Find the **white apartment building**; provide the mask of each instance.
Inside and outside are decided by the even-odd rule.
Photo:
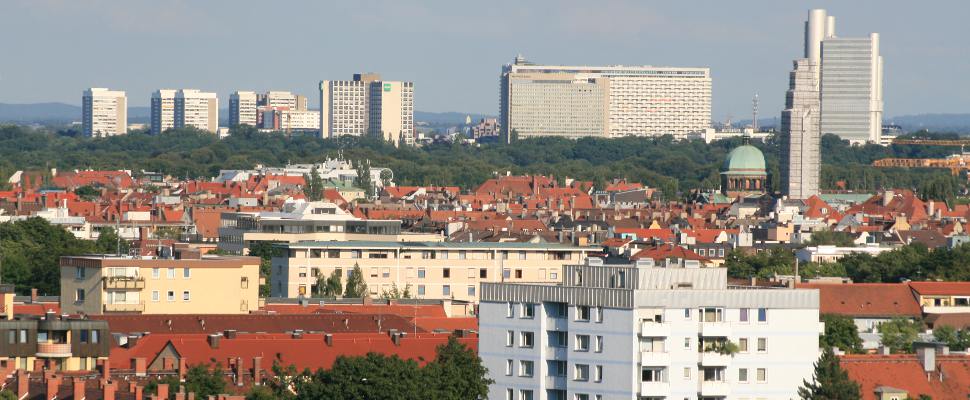
[[[229,126],[246,125],[257,126],[257,119],[258,95],[252,91],[236,91],[230,95],[229,104]]]
[[[593,265],[566,266],[563,284],[507,283],[482,283],[479,313],[479,353],[495,382],[490,388],[489,399],[533,400],[674,399],[795,399],[803,379],[811,379],[819,353],[818,338],[824,329],[819,320],[819,295],[817,290],[728,288],[725,269],[670,269],[631,265]]]
[[[261,110],[262,115],[260,128],[265,130],[291,132],[314,133],[319,131],[320,116],[320,112],[316,110],[294,110],[283,108],[271,108]]]
[[[82,97],[82,125],[84,135],[94,137],[104,137],[125,134],[127,133],[127,100],[125,91],[115,91],[104,88],[91,88],[84,91]]]
[[[883,62],[879,49],[879,34],[872,33],[866,38],[843,38],[831,36],[821,42],[821,132],[826,133],[833,133],[853,143],[881,143],[883,106],[882,95],[882,78]]]
[[[321,81],[319,86],[321,103],[320,122],[321,136],[332,138],[344,135],[360,136],[365,134],[378,135],[398,146],[402,143],[413,144],[414,140],[413,121],[413,82],[383,81],[378,74],[354,74],[354,80]]]
[[[296,95],[287,91],[270,91],[263,95],[263,100],[260,105],[269,107],[284,108],[291,110],[307,110],[308,102],[306,96]]]
[[[513,63],[503,66],[500,83],[500,118],[503,133],[509,141],[509,134],[514,131],[519,137],[546,136],[580,137],[587,136],[613,137],[626,136],[656,136],[668,134],[681,138],[691,133],[700,132],[711,126],[711,80],[709,68],[688,68],[641,66],[565,66],[535,65],[518,56]]]
[[[175,99],[175,128],[192,127],[201,130],[215,133],[218,128],[218,99],[215,93],[209,92],[204,92],[194,89],[181,89],[176,92]]]
[[[151,132],[154,136],[167,130],[175,127],[175,98],[177,90],[171,89],[160,89],[153,92],[151,100]]]

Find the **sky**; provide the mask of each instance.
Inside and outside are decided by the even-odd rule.
[[[761,118],[777,116],[782,108],[792,59],[802,56],[803,24],[809,8],[825,8],[836,17],[837,35],[847,37],[880,32],[884,61],[884,115],[970,112],[970,26],[965,20],[970,13],[970,2],[963,0],[919,1],[906,0],[798,1],[758,0],[718,1],[713,0],[675,1],[616,0],[609,1],[537,0],[439,1],[373,0],[340,1],[296,0],[289,1],[3,0],[0,7],[0,103],[62,102],[77,105],[85,87],[105,87],[127,91],[130,106],[148,106],[151,92],[159,88],[194,88],[217,92],[224,108],[232,90],[288,90],[310,97],[312,105],[318,102],[317,82],[324,79],[350,79],[353,72],[379,72],[387,80],[407,80],[415,82],[415,109],[423,111],[497,114],[500,68],[520,53],[533,62],[551,64],[710,67],[713,79],[713,116],[716,121],[750,119],[752,96],[759,94]]]

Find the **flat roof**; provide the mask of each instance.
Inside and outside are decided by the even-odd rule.
[[[293,243],[279,243],[274,246],[288,248],[384,248],[388,249],[397,248],[422,249],[435,250],[441,249],[445,250],[454,249],[480,249],[517,250],[561,250],[584,251],[600,251],[600,247],[582,247],[557,243],[534,243],[512,242],[432,242],[428,241],[416,242],[364,241],[302,241]]]

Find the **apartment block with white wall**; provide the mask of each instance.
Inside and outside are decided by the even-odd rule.
[[[82,126],[84,135],[92,137],[104,137],[125,134],[127,133],[127,99],[125,91],[117,91],[104,88],[91,88],[84,91],[82,97]]]
[[[665,399],[794,399],[803,379],[810,379],[819,354],[818,337],[823,328],[819,320],[819,296],[817,290],[728,288],[725,269],[671,269],[632,265],[593,265],[566,266],[563,284],[482,283],[479,319],[480,334],[479,353],[495,382],[490,388],[489,399],[540,400]]]
[[[151,99],[151,119],[150,123],[151,129],[151,134],[157,135],[167,130],[175,127],[175,98],[177,90],[171,89],[160,89],[153,92]]]
[[[194,89],[181,89],[176,92],[174,104],[175,105],[174,120],[175,128],[193,127],[200,130],[207,131],[215,133],[218,128],[218,99],[216,94],[211,92],[204,92]]]
[[[257,126],[257,119],[258,95],[252,91],[236,91],[230,95],[229,104],[229,126],[246,125]]]

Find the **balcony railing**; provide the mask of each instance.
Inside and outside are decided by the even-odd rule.
[[[726,354],[722,354],[715,351],[706,351],[700,353],[699,361],[702,366],[709,367],[724,367],[728,366],[732,358],[731,355]]]
[[[670,384],[666,382],[641,382],[640,387],[640,395],[643,397],[666,397],[670,396]]]
[[[72,356],[71,343],[38,343],[38,349],[36,355],[37,357],[54,358],[66,358]]]
[[[105,289],[144,289],[145,285],[145,281],[144,277],[136,276],[132,277],[122,276],[116,276],[112,277],[103,277],[103,285]]]
[[[723,381],[701,381],[701,396],[708,397],[725,397],[730,395],[730,386],[727,382]]]
[[[644,321],[641,325],[641,337],[665,337],[669,336],[671,330],[669,324],[667,324],[649,321]]]
[[[138,303],[118,303],[104,304],[104,312],[144,312],[145,307],[145,303],[143,301]]]
[[[554,376],[550,375],[545,377],[545,381],[547,389],[551,389],[566,390],[566,376]]]
[[[649,351],[640,351],[641,365],[644,366],[669,366],[671,361],[669,352]]]
[[[726,337],[730,336],[731,332],[731,328],[729,324],[724,322],[701,322],[701,335],[705,337]]]

